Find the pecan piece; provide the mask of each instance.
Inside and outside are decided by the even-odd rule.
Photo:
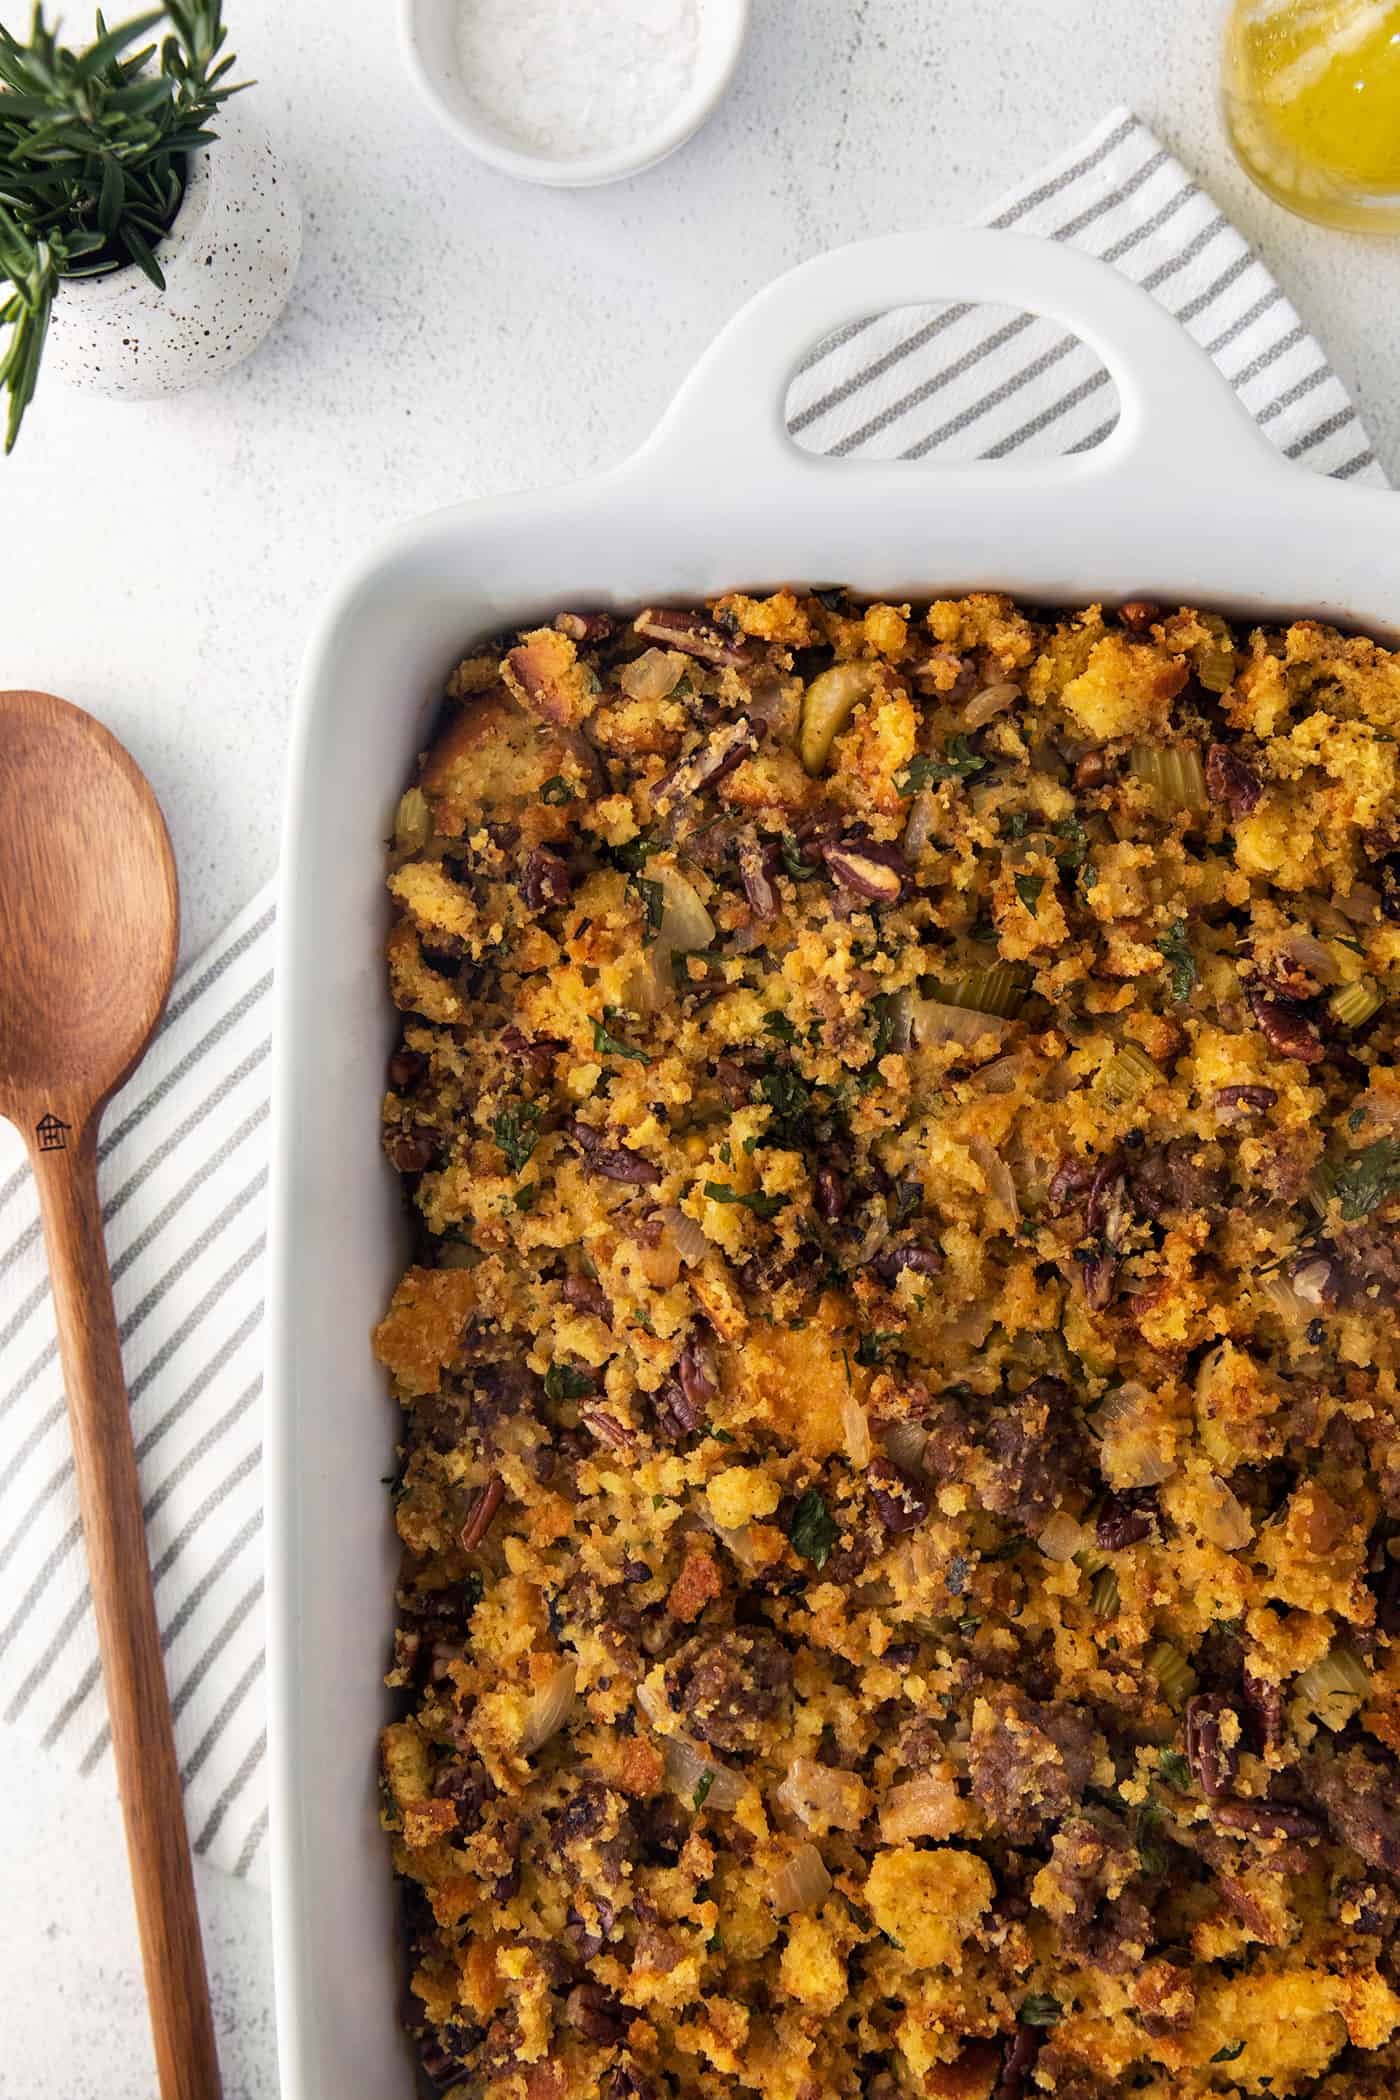
[[[927,1516],[930,1504],[927,1497],[910,1474],[887,1458],[875,1457],[866,1468],[866,1477],[877,1513],[886,1530],[897,1533],[915,1529]]]
[[[626,2023],[626,2016],[622,2003],[615,1994],[597,1983],[585,1982],[575,1986],[566,1999],[565,2012],[570,2024],[588,2040],[604,2045],[614,2043],[621,2039]]]
[[[905,864],[897,849],[867,841],[858,841],[824,846],[821,851],[828,870],[839,886],[867,900],[887,904],[897,903],[902,893]]]
[[[822,1166],[817,1169],[814,1182],[814,1202],[818,1213],[826,1223],[838,1222],[844,1212],[846,1198],[843,1178],[835,1169],[828,1166]]]
[[[1205,770],[1207,792],[1213,801],[1227,804],[1235,818],[1250,814],[1258,804],[1263,791],[1263,785],[1257,773],[1228,745],[1216,741],[1208,747]]]
[[[408,1091],[417,1086],[428,1070],[429,1061],[426,1055],[409,1049],[400,1049],[391,1057],[388,1073],[391,1086],[401,1091]]]
[[[1186,1754],[1193,1773],[1208,1801],[1218,1801],[1232,1782],[1239,1766],[1235,1747],[1225,1741],[1221,1725],[1226,1715],[1232,1712],[1226,1700],[1218,1695],[1197,1695],[1187,1701],[1185,1729]]]
[[[483,1542],[505,1495],[504,1485],[498,1477],[493,1477],[478,1493],[471,1506],[460,1534],[461,1548],[467,1552],[475,1551]]]
[[[615,626],[612,616],[601,612],[582,614],[565,612],[558,615],[554,622],[556,629],[578,644],[603,642],[611,637]]]
[[[1297,1839],[1316,1839],[1324,1836],[1324,1827],[1320,1819],[1309,1811],[1295,1805],[1252,1800],[1228,1796],[1212,1804],[1215,1821],[1222,1827],[1262,1837],[1285,1837]]]
[[[1326,1053],[1319,1032],[1309,1017],[1298,1004],[1252,989],[1247,996],[1255,1018],[1270,1045],[1279,1055],[1294,1058],[1306,1064],[1320,1063]]]
[[[1040,2031],[1028,2025],[1019,2024],[1006,2047],[999,2078],[991,2100],[1021,2100],[1028,2090],[1028,2082],[1042,2043],[1043,2037]]]
[[[1265,1112],[1277,1104],[1277,1093],[1275,1089],[1262,1085],[1244,1084],[1230,1086],[1217,1090],[1214,1098],[1217,1109],[1225,1113],[1251,1111]]]
[[[749,833],[739,839],[738,856],[740,875],[746,898],[755,919],[764,922],[771,921],[777,915],[777,900],[771,877],[773,855],[759,845],[756,835]]]
[[[567,863],[557,854],[542,846],[531,851],[525,863],[519,886],[522,899],[531,911],[539,911],[549,906],[566,902],[572,890],[572,877]]]
[[[638,634],[718,667],[737,667],[749,660],[751,652],[743,640],[733,640],[698,612],[663,608],[647,608],[638,614],[634,624]]]
[[[1258,1753],[1266,1758],[1281,1746],[1283,1739],[1283,1694],[1280,1686],[1258,1677],[1246,1667],[1242,1676],[1243,1695],[1251,1726],[1250,1733]]]
[[[1156,1506],[1155,1490],[1142,1489],[1111,1493],[1097,1519],[1096,1538],[1099,1549],[1110,1552],[1120,1551],[1149,1537],[1153,1531]]]
[[[587,1311],[609,1324],[611,1319],[611,1305],[600,1284],[593,1280],[582,1276],[568,1276],[561,1285],[561,1295],[566,1303],[577,1309]]]

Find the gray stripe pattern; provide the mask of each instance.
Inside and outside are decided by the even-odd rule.
[[[264,1851],[266,1812],[262,1745],[261,1338],[273,904],[266,893],[178,983],[150,1057],[109,1109],[99,1153],[102,1194],[157,1593],[191,1818],[211,1858],[245,1873]],[[28,1172],[0,1156],[0,1576],[0,1713],[91,1771],[108,1756],[109,1744],[38,1222]]]
[[[239,1876],[265,1873],[268,1831],[260,1481],[262,1267],[273,905],[266,893],[179,982],[151,1057],[113,1104],[99,1151],[102,1191],[182,1774],[197,1850]],[[1117,110],[1072,152],[1000,204],[987,223],[1066,240],[1111,261],[1162,300],[1214,359],[1286,455],[1344,479],[1381,479],[1365,430],[1287,298],[1208,199],[1133,116]],[[958,301],[859,319],[812,348],[790,388],[789,421],[797,441],[823,454],[904,459],[1080,453],[1103,441],[1117,415],[1110,379],[1083,344],[1043,319]],[[37,1215],[27,1168],[0,1150],[0,1712],[90,1771],[102,1765],[109,1746]]]

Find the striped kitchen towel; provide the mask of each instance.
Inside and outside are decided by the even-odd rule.
[[[239,1874],[265,1877],[267,1827],[261,1597],[260,1364],[273,902],[267,890],[180,980],[151,1056],[109,1109],[100,1155],[103,1197],[190,1826],[197,1851]],[[1323,472],[1377,483],[1383,479],[1357,415],[1315,341],[1242,239],[1149,132],[1127,112],[1114,112],[1085,142],[995,210],[989,223],[1067,240],[1110,260],[1152,290],[1210,352],[1285,453]],[[109,1747],[33,1188],[16,1146],[0,1163],[0,1713],[90,1773],[105,1764]],[[1091,446],[1111,422],[1105,374],[1084,347],[1040,319],[951,305],[862,322],[821,346],[796,378],[789,412],[802,441],[821,451],[917,458],[936,449],[982,456]]]

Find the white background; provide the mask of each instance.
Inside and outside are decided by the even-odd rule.
[[[569,478],[619,458],[640,440],[719,321],[780,269],[842,240],[971,214],[1125,101],[1151,124],[1256,244],[1353,391],[1387,471],[1400,479],[1400,247],[1292,221],[1248,185],[1229,156],[1216,109],[1218,0],[754,0],[755,25],[731,100],[682,155],[630,184],[577,194],[515,187],[436,132],[398,62],[393,0],[227,0],[233,40],[304,199],[307,253],[287,317],[257,359],[213,388],[159,405],[113,405],[42,388],[15,456],[0,468],[0,686],[43,685],[93,709],[130,745],[161,794],[182,869],[186,952],[197,949],[274,868],[285,725],[309,615],[347,561],[394,522],[461,496]],[[0,2095],[5,2100],[148,2100],[155,2090],[114,1799],[0,1731]],[[199,1870],[228,2100],[268,2100],[276,2092],[265,1899]],[[0,0],[0,20],[20,28],[28,0]],[[85,7],[69,0],[69,29],[86,29]]]

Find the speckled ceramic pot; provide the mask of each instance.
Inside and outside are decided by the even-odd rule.
[[[236,101],[220,112],[218,141],[194,155],[180,211],[157,251],[167,286],[162,292],[136,267],[64,283],[53,312],[42,372],[84,389],[127,398],[148,398],[193,387],[230,369],[261,344],[287,300],[301,254],[301,213],[295,191],[262,130],[245,120]]]

